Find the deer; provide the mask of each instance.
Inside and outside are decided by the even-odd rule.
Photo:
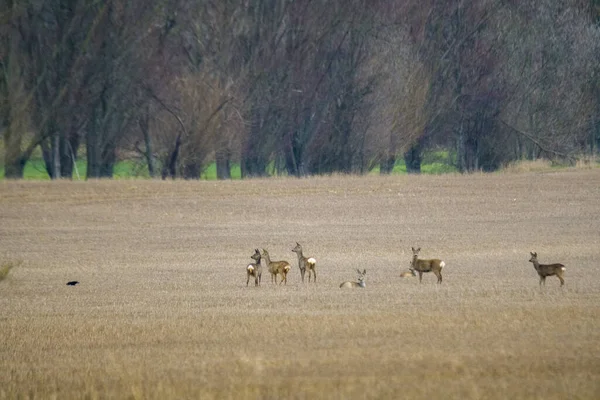
[[[405,271],[400,274],[401,279],[402,278],[406,278],[415,277],[416,275],[415,268],[414,270],[411,266],[408,271]]]
[[[260,286],[262,274],[261,255],[259,250],[255,248],[255,253],[250,257],[255,260],[255,263],[251,263],[247,265],[247,287],[251,276],[255,278],[255,286]]]
[[[422,283],[422,277],[423,273],[428,272],[432,272],[436,275],[438,284],[442,284],[442,277],[441,272],[444,266],[445,266],[445,262],[439,259],[418,259],[418,255],[421,249],[420,247],[416,249],[412,247],[413,256],[410,268],[419,273],[419,282]]]
[[[340,288],[365,288],[366,286],[364,280],[366,273],[366,269],[365,269],[361,272],[358,268],[357,270],[358,276],[357,280],[359,281],[357,282],[347,281],[340,284]]]
[[[282,275],[282,279],[279,284],[283,283],[284,281],[287,286],[287,275],[291,268],[291,265],[286,261],[271,261],[269,254],[266,249],[262,249],[262,255],[266,263],[267,268],[271,274],[271,281],[277,284],[277,275],[280,274]]]
[[[309,274],[308,279],[309,284],[311,280],[311,272],[314,277],[314,283],[316,283],[316,259],[312,257],[307,257],[309,258],[303,256],[303,250],[301,245],[296,241],[296,246],[290,251],[297,253],[298,259],[298,263],[301,274],[302,281],[304,284],[304,280],[306,271],[307,269]]]
[[[567,268],[562,264],[558,263],[552,264],[540,264],[537,258],[537,252],[530,252],[531,257],[529,261],[532,263],[540,278],[539,282],[540,286],[545,285],[546,277],[551,276],[556,276],[560,281],[561,288],[564,284],[564,279],[563,275]]]

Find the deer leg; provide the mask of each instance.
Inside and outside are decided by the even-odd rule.
[[[440,284],[442,283],[442,278],[441,271],[435,271],[435,273],[438,279],[437,283]]]
[[[248,275],[247,273],[247,287],[249,282],[250,277],[249,273]]]
[[[303,284],[304,282],[305,274],[306,270],[304,269],[299,270],[301,271],[301,276]],[[310,280],[310,271],[309,273],[309,282]]]
[[[561,288],[564,284],[564,280],[562,276],[557,274],[557,276],[559,279],[561,283]]]
[[[419,271],[419,282],[422,283],[422,278],[423,272],[421,271]]]
[[[317,279],[316,275],[316,271],[314,268],[313,271],[312,270],[314,277],[313,275],[313,279],[314,283],[316,283],[316,279]]]

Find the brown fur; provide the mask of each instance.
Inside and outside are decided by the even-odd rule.
[[[545,286],[545,281],[546,277],[551,276],[556,276],[560,281],[562,287],[564,284],[564,273],[566,269],[564,265],[559,263],[551,264],[539,264],[539,261],[537,259],[537,253],[533,252],[530,252],[531,257],[529,261],[533,263],[535,269],[540,277],[540,287],[543,283]]]
[[[366,286],[364,280],[366,273],[366,268],[365,270],[361,272],[358,268],[357,270],[358,276],[357,280],[359,281],[357,282],[347,281],[340,284],[340,288],[356,288],[360,287],[361,288],[365,288]]]
[[[271,274],[272,282],[277,283],[277,275],[280,274],[283,276],[279,284],[283,283],[284,281],[287,286],[287,274],[291,268],[290,264],[286,261],[271,261],[269,254],[267,250],[263,249],[262,258],[263,256],[266,263],[267,268]]]
[[[405,271],[400,274],[401,277],[404,278],[411,277],[415,277],[416,275],[415,270],[411,268],[407,271]]]
[[[250,257],[256,261],[248,265],[246,269],[247,273],[247,287],[251,276],[255,278],[255,286],[259,286],[261,282],[262,273],[261,256],[259,249],[255,249],[255,253]]]
[[[413,258],[411,262],[411,268],[418,272],[419,276],[419,282],[422,283],[422,274],[428,272],[432,272],[436,275],[438,284],[442,284],[442,277],[441,273],[442,269],[445,265],[445,262],[439,259],[418,259],[418,253],[420,252],[421,248],[416,249],[412,248],[413,254]]]
[[[298,263],[301,274],[302,282],[304,283],[305,272],[308,270],[309,275],[308,276],[308,281],[310,284],[311,278],[311,272],[314,277],[314,283],[316,283],[316,260],[311,257],[303,257],[303,251],[302,246],[296,241],[296,247],[290,251],[297,253],[298,259]]]

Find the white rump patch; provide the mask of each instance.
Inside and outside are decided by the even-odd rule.
[[[289,271],[291,267],[288,265],[284,267],[284,269],[287,273]]]
[[[561,266],[561,270],[564,271],[567,269],[563,266],[562,268]]]
[[[316,259],[311,257],[312,258],[310,258],[306,261],[310,264],[314,264],[312,265],[316,264]]]
[[[446,267],[444,266],[446,265],[444,261],[441,261],[440,264],[440,268]]]
[[[250,264],[247,268],[248,272],[252,273],[254,270],[254,266]]]

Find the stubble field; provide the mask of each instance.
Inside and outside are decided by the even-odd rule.
[[[0,398],[110,398],[161,399],[170,398],[235,399],[256,398],[343,399],[347,398],[598,399],[600,395],[600,169],[556,172],[457,176],[335,177],[207,182],[117,181],[105,182],[0,182],[0,261],[23,260],[0,284]],[[266,248],[275,260],[287,259],[293,266],[286,285],[273,285],[266,270],[260,287],[246,286],[245,268],[255,248]],[[425,274],[422,285],[414,278],[399,278],[409,265],[412,246],[422,247],[421,257],[445,260],[443,285],[437,285],[433,274]],[[564,288],[554,276],[541,289],[528,252],[536,250],[542,263],[561,262],[567,266]],[[293,248],[297,240],[317,262],[318,283],[302,283]],[[356,278],[355,268],[367,269],[366,289],[340,290],[339,283]],[[78,286],[66,286],[69,280],[81,281]]]

